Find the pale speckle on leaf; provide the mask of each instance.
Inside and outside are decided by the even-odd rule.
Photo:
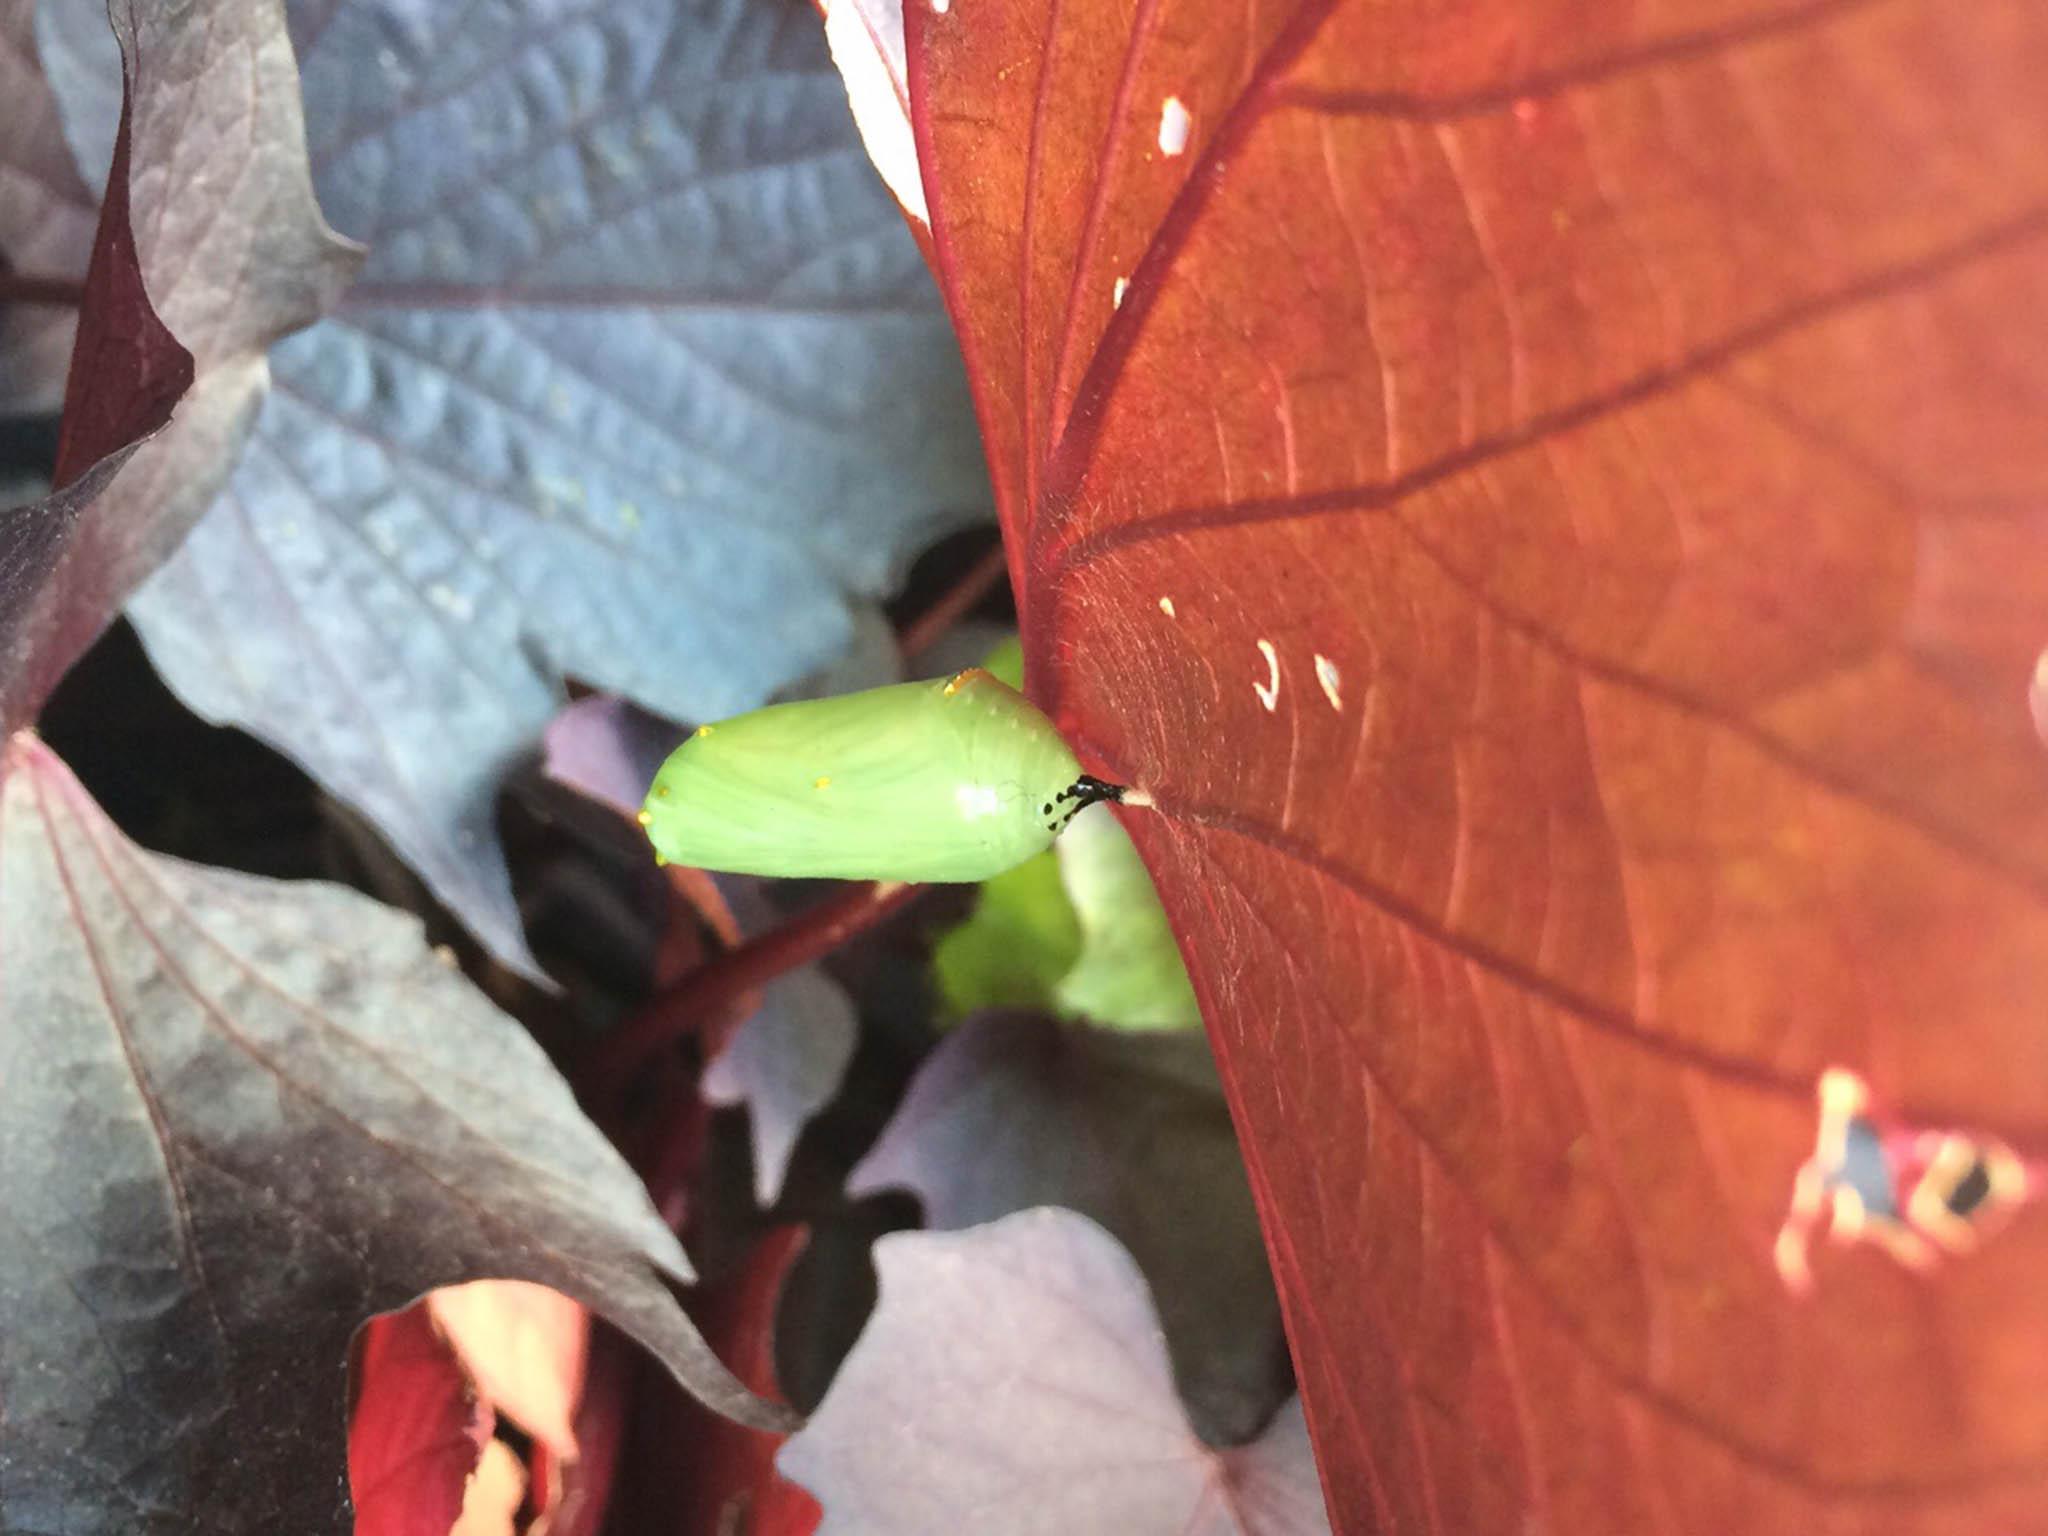
[[[1336,663],[1318,652],[1313,659],[1318,682],[1333,710],[1342,712],[1341,688],[1341,673]]]
[[[1163,101],[1158,136],[1159,149],[1168,157],[1176,157],[1185,151],[1191,134],[1192,118],[1188,109],[1177,95],[1170,95]]]
[[[1255,682],[1253,686],[1261,704],[1269,712],[1275,711],[1280,689],[1280,669],[1276,651],[1270,641],[1261,637],[1256,643],[1268,667],[1268,680],[1264,683]]]

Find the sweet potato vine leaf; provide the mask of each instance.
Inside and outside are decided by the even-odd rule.
[[[70,304],[21,304],[19,284],[42,279],[74,280],[85,268],[94,233],[97,200],[78,175],[62,133],[56,103],[38,65],[34,36],[35,0],[0,0],[0,412],[52,411],[60,404],[76,316]]]
[[[1038,1205],[1067,1206],[1100,1223],[1128,1249],[1150,1283],[1181,1398],[1195,1431],[1212,1444],[1238,1443],[1258,1432],[1290,1388],[1278,1308],[1238,1150],[1205,1041],[1193,1033],[1128,1035],[1021,1012],[987,1012],[963,1022],[923,1063],[894,1118],[848,1179],[856,1198],[897,1187],[917,1194],[928,1226],[953,1230]]]
[[[660,1459],[674,1503],[682,1505],[666,1527],[680,1533],[743,1530],[747,1536],[808,1536],[818,1527],[820,1511],[814,1498],[780,1474],[774,1462],[784,1439],[707,1414],[693,1406]],[[701,1293],[694,1310],[706,1333],[748,1387],[778,1401],[781,1397],[775,1366],[776,1323],[789,1273],[809,1244],[808,1228],[784,1224],[760,1234],[737,1269]]]
[[[379,0],[293,4],[315,182],[332,219],[373,250],[337,314],[272,355],[277,384],[232,481],[192,538],[131,609],[152,659],[183,700],[211,720],[241,724],[302,762],[324,786],[368,815],[441,898],[503,957],[529,962],[492,820],[497,784],[558,707],[567,674],[682,718],[712,718],[745,708],[839,654],[910,552],[987,507],[986,478],[952,336],[916,247],[864,156],[814,15],[798,6],[738,0],[524,0],[490,13]],[[70,116],[91,98],[58,82]]]
[[[224,1532],[343,1532],[343,1385],[349,1337],[360,1323],[433,1287],[487,1276],[532,1280],[579,1299],[640,1340],[695,1392],[723,1410],[780,1429],[785,1417],[748,1394],[707,1349],[667,1287],[688,1274],[683,1254],[630,1170],[581,1113],[537,1046],[421,941],[418,922],[337,887],[271,882],[154,857],[126,843],[47,748],[21,733],[0,754],[0,1161],[8,1173],[0,1257],[1,1500],[12,1528],[114,1533],[205,1527]]]
[[[200,0],[174,7],[118,0],[109,32],[106,7],[89,0],[46,0],[38,31],[61,38],[92,38],[115,72],[102,90],[59,89],[59,101],[71,117],[88,117],[95,134],[122,125],[113,171],[95,164],[90,179],[109,181],[108,214],[120,199],[141,281],[109,300],[100,279],[105,244],[118,221],[103,216],[67,392],[58,477],[61,485],[125,439],[109,434],[97,408],[110,380],[148,372],[152,352],[140,344],[142,293],[197,366],[173,426],[135,453],[77,529],[55,601],[67,632],[79,638],[28,680],[8,680],[35,703],[71,659],[184,538],[225,479],[269,381],[265,354],[272,341],[318,317],[353,273],[361,252],[327,228],[314,201],[305,155],[296,71],[278,0]]]
[[[876,1245],[881,1294],[875,1311],[809,1425],[785,1446],[777,1465],[823,1504],[822,1536],[971,1530],[989,1536],[1058,1532],[1068,1536],[1314,1536],[1327,1530],[1298,1401],[1289,1401],[1254,1442],[1221,1452],[1201,1444],[1181,1415],[1143,1278],[1113,1237],[1076,1212],[1038,1207],[955,1234],[890,1234]]]
[[[52,686],[113,618],[132,586],[149,569],[144,543],[108,492],[144,440],[161,431],[193,380],[194,358],[161,320],[146,291],[132,228],[129,187],[132,103],[120,115],[110,181],[84,281],[58,457],[56,489],[38,501],[0,512],[0,733],[30,722]],[[0,217],[37,215],[35,203],[9,195],[0,208]],[[33,366],[33,356],[14,360]]]
[[[908,8],[910,91],[937,263],[967,354],[1013,562],[1032,686],[1095,771],[1150,791],[1157,811],[1124,813],[1182,939],[1244,1138],[1337,1525],[1353,1530],[2039,1529],[2048,1498],[2048,1314],[2037,1303],[2048,1230],[2039,1202],[1974,1252],[1912,1275],[1870,1243],[1823,1251],[1804,1301],[1778,1281],[1771,1241],[1813,1134],[1816,1079],[1847,1065],[1906,1123],[2003,1136],[2026,1158],[2048,1149],[2048,766],[2027,698],[2048,620],[2048,13],[2030,1],[1828,0],[1763,6],[1297,0],[1261,7],[995,0]]]

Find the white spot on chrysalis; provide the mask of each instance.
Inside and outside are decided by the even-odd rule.
[[[996,789],[990,785],[962,784],[955,789],[956,806],[962,818],[969,821],[998,814],[1000,802]]]
[[[1158,600],[1158,606],[1161,612],[1170,619],[1176,617],[1176,610],[1174,602],[1170,596],[1162,595]]]
[[[1120,275],[1114,281],[1112,297],[1113,308],[1120,308],[1129,287],[1129,278]]]
[[[1157,141],[1161,152],[1171,158],[1184,152],[1190,136],[1192,121],[1191,115],[1178,96],[1169,96],[1163,101]]]
[[[1341,674],[1336,664],[1318,652],[1313,659],[1318,682],[1333,710],[1341,712]]]
[[[1253,686],[1261,704],[1269,712],[1275,711],[1280,688],[1280,672],[1276,650],[1268,640],[1260,638],[1256,643],[1267,664],[1270,679],[1264,684],[1255,682]]]

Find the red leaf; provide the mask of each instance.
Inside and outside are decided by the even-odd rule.
[[[816,1500],[777,1472],[773,1460],[786,1437],[753,1431],[713,1413],[643,1374],[643,1383],[657,1388],[656,1394],[643,1394],[634,1417],[639,1454],[627,1453],[630,1485],[621,1489],[624,1525],[652,1536],[703,1536],[735,1530],[754,1536],[811,1536],[822,1515]],[[775,1320],[785,1280],[810,1240],[807,1227],[788,1224],[768,1231],[756,1241],[741,1267],[723,1282],[698,1289],[693,1309],[708,1340],[749,1388],[780,1401],[774,1362]]]
[[[161,321],[146,294],[129,216],[130,110],[125,98],[109,180],[84,287],[65,399],[52,495],[26,507],[0,509],[0,733],[29,722],[70,664],[97,638],[145,571],[119,553],[134,538],[99,502],[141,442],[162,429],[193,379],[193,358]]]
[[[160,319],[147,294],[130,219],[131,102],[125,95],[109,177],[88,269],[66,389],[55,477],[58,487],[69,485],[102,459],[161,429],[194,379],[194,358]]]
[[[349,1430],[349,1478],[356,1511],[356,1536],[446,1536],[462,1509],[465,1486],[493,1432],[493,1413],[475,1394],[452,1348],[441,1338],[423,1302],[366,1323],[360,1345],[357,1392]]]
[[[938,266],[968,354],[1019,593],[1031,687],[1095,770],[1148,791],[1157,811],[1125,813],[1182,938],[1245,1139],[1337,1524],[1343,1530],[2048,1530],[2048,1223],[2034,1203],[1973,1253],[1912,1274],[1870,1244],[1817,1254],[1810,1298],[1780,1283],[1771,1245],[1816,1128],[1815,1084],[1831,1064],[1853,1068],[1898,1122],[2000,1137],[2028,1159],[2048,1145],[2048,766],[2027,703],[2048,614],[2048,21],[2038,4],[1822,1],[1780,8],[1580,1],[1159,6],[1153,0],[920,2],[910,8],[910,86]]]
[[[753,1430],[691,1406],[701,1426],[691,1437],[696,1473],[679,1532],[707,1532],[727,1529],[734,1507],[743,1511],[743,1528],[753,1536],[807,1536],[817,1528],[822,1512],[808,1493],[781,1477],[773,1461],[785,1437]],[[788,1224],[769,1231],[757,1243],[740,1273],[701,1300],[700,1320],[708,1338],[752,1391],[780,1401],[774,1357],[775,1319],[785,1281],[809,1241],[808,1228]]]

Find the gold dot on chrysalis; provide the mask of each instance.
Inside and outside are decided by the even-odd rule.
[[[705,737],[713,734],[715,727],[710,724],[704,724],[699,726],[692,734],[696,737]]]
[[[658,867],[667,867],[670,861],[665,856],[657,851],[653,859]]]
[[[652,792],[653,797],[663,799],[669,798],[670,790],[667,785],[658,783],[653,787]]]
[[[636,819],[639,825],[645,828],[650,826],[653,818],[651,812],[643,809],[637,813]]]
[[[832,781],[829,776],[820,776],[814,780],[814,789],[823,790],[827,788],[831,785]]]

